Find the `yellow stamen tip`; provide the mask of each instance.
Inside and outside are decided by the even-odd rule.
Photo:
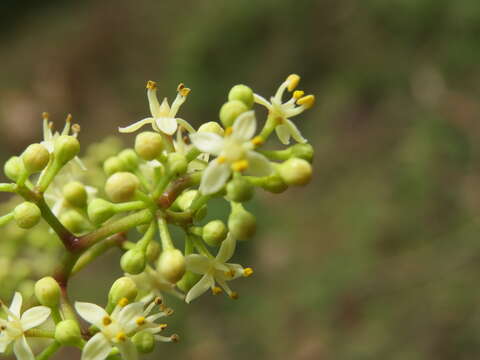
[[[236,300],[239,298],[239,294],[236,292],[232,292],[229,296],[231,299]]]
[[[186,96],[190,93],[191,89],[190,88],[186,88],[184,84],[182,83],[180,83],[177,88],[177,91],[180,95],[185,97]]]
[[[118,306],[122,307],[126,307],[124,306],[128,305],[129,301],[128,299],[124,297],[125,298],[120,299],[118,302]]]
[[[68,123],[72,121],[72,117],[73,118],[71,114],[68,114],[65,121]]]
[[[231,135],[233,131],[233,127],[227,127],[225,130],[224,135],[227,136]]]
[[[297,104],[299,105],[303,105],[307,109],[313,106],[315,102],[315,96],[313,95],[307,95],[297,100]]]
[[[253,145],[258,146],[263,144],[264,142],[264,141],[263,137],[259,136],[255,136],[251,141]]]
[[[105,316],[102,320],[103,325],[106,326],[110,325],[112,322],[111,318],[109,316]]]
[[[235,162],[231,165],[232,170],[237,172],[241,172],[247,169],[249,165],[248,161],[245,159],[241,160],[239,160]]]
[[[163,329],[167,328],[168,325],[166,324],[159,324],[158,326],[161,330],[165,330]]]
[[[220,156],[218,157],[217,158],[217,162],[221,164],[222,164],[226,162],[226,157],[224,156]]]
[[[137,322],[135,323],[139,326],[144,325],[146,321],[145,317],[141,316],[143,317],[138,317],[135,322]]]
[[[79,133],[81,130],[81,126],[78,124],[73,124],[71,130],[72,128],[72,132],[75,133]]]
[[[233,278],[235,276],[235,272],[234,270],[230,270],[230,271],[225,272],[226,275]]]
[[[292,74],[288,76],[286,81],[288,82],[288,86],[287,87],[288,91],[293,91],[298,85],[300,80],[300,76],[296,74]]]
[[[293,92],[293,98],[298,99],[299,99],[304,96],[304,91],[300,90],[297,90]]]
[[[124,332],[120,332],[115,336],[117,337],[115,337],[117,341],[122,342],[126,341],[127,339],[127,337],[125,333]]]
[[[49,113],[47,112],[43,112],[42,115],[42,119],[48,120],[49,118]]]
[[[213,295],[218,295],[222,293],[223,292],[221,288],[216,286],[217,287],[213,287],[212,290]]]
[[[248,267],[250,268],[245,268],[243,271],[243,273],[245,277],[249,277],[249,276],[253,275],[254,272],[252,268]]]
[[[148,82],[147,80],[146,88],[150,90],[155,90],[157,86],[156,82],[154,81],[149,80]]]

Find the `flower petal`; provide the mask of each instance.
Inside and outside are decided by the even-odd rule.
[[[217,160],[213,160],[204,171],[199,189],[202,194],[206,195],[214,193],[219,191],[225,184],[231,174],[231,170],[229,164],[225,163],[220,164]]]
[[[119,127],[119,129],[118,129],[120,133],[130,133],[134,132],[145,125],[150,124],[152,123],[154,119],[150,117],[149,117],[136,122],[126,127]]]
[[[83,348],[81,360],[104,360],[109,354],[112,349],[112,347],[106,338],[103,333],[99,332],[90,339]]]
[[[256,125],[256,120],[254,110],[245,112],[238,116],[234,123],[233,128],[232,136],[239,141],[243,142],[247,141],[251,139],[255,133],[257,124]]]
[[[224,146],[224,139],[217,134],[208,132],[198,132],[200,133],[190,134],[190,138],[195,147],[196,147],[201,151],[205,153],[211,153],[209,154],[219,155],[221,151]]]
[[[34,356],[32,351],[26,340],[25,336],[21,336],[20,338],[16,339],[14,343],[13,350],[16,356],[17,360],[34,360]]]
[[[160,116],[160,104],[156,93],[156,89],[148,89],[147,92],[147,96],[149,104],[149,106],[152,117],[156,117]]]
[[[197,254],[190,254],[192,255],[188,255],[185,257],[186,265],[187,269],[190,271],[195,272],[193,273],[203,274],[207,273],[211,266],[211,260],[210,260],[205,256]]]
[[[216,257],[216,260],[221,263],[224,263],[230,259],[233,255],[235,251],[236,243],[236,239],[229,233],[227,237],[222,243]]]
[[[121,309],[116,319],[128,333],[136,327],[135,319],[139,317],[143,316],[144,306],[143,302],[135,302],[128,305]]]
[[[38,326],[46,321],[50,315],[51,311],[49,307],[43,306],[38,306],[31,308],[26,311],[22,314],[20,322],[24,331],[28,330],[37,326]]]
[[[10,337],[4,336],[0,336],[0,353],[4,353],[9,344],[11,343],[12,339]]]
[[[277,125],[275,129],[277,135],[282,144],[287,145],[289,144],[290,140],[290,136],[291,136],[290,132],[288,128],[285,124],[279,124],[281,125]]]
[[[78,313],[83,319],[92,324],[97,325],[102,324],[102,319],[106,316],[108,316],[107,312],[99,306],[95,304],[83,302],[75,302],[75,308]]]
[[[271,174],[273,170],[270,162],[265,156],[254,151],[247,151],[247,157],[249,166],[246,172],[249,175],[262,177],[263,176],[267,176]]]
[[[122,356],[122,359],[127,360],[137,360],[138,358],[138,353],[136,348],[132,341],[128,340],[127,341],[120,343],[116,345],[120,352]]]
[[[9,309],[13,314],[14,315],[19,319],[23,300],[22,296],[19,292],[15,292],[15,293],[10,306]],[[9,315],[9,319],[10,321],[10,317]]]
[[[301,134],[297,127],[292,121],[287,119],[285,123],[286,128],[287,127],[290,134],[297,142],[302,143],[306,143],[307,141]]]
[[[155,119],[155,123],[159,130],[164,133],[170,135],[172,135],[177,129],[177,122],[175,118],[169,117],[160,117]]]
[[[195,133],[195,129],[185,120],[180,118],[176,118],[178,124],[180,125],[190,133]]]
[[[254,94],[254,99],[255,103],[265,106],[269,111],[272,107],[271,104],[263,97],[257,94]]]
[[[185,299],[186,303],[189,303],[196,298],[200,296],[204,293],[210,288],[214,285],[214,281],[210,274],[205,274],[190,290],[187,294]]]

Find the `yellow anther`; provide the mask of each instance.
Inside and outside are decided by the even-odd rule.
[[[47,112],[43,112],[42,115],[42,119],[48,120],[49,118],[49,113]]]
[[[144,325],[146,321],[145,317],[142,316],[142,317],[137,318],[136,320],[136,324],[139,326]]]
[[[221,288],[216,286],[212,288],[212,291],[213,295],[218,295],[222,293],[223,292]]]
[[[226,161],[226,157],[224,156],[218,156],[217,158],[217,162],[221,164],[225,163]]]
[[[253,275],[254,272],[252,268],[248,267],[249,268],[245,268],[243,271],[243,275],[246,277],[250,277],[249,276]]]
[[[127,337],[125,333],[123,332],[119,332],[115,337],[116,340],[120,342],[123,342],[127,340]]]
[[[107,326],[111,324],[112,322],[111,318],[109,316],[105,316],[104,318],[103,316],[102,322],[104,326]]]
[[[68,114],[65,121],[68,123],[72,121],[72,117],[73,118],[71,114]]]
[[[259,136],[255,136],[251,141],[253,145],[258,146],[263,144],[264,142],[264,141],[263,137]]]
[[[235,276],[235,272],[234,270],[230,270],[226,272],[225,271],[225,275],[233,278]]]
[[[315,96],[313,95],[307,95],[297,100],[297,104],[299,105],[303,105],[307,109],[313,106],[315,102]]]
[[[179,341],[179,336],[176,334],[172,334],[170,338],[172,342],[176,342],[175,343]]]
[[[154,300],[155,304],[157,305],[161,305],[163,302],[162,298],[158,297],[157,296]]]
[[[227,136],[231,135],[233,132],[233,127],[227,127],[225,130],[224,135]]]
[[[157,86],[156,82],[149,80],[148,82],[147,80],[146,88],[151,90],[155,90]]]
[[[243,160],[239,160],[235,162],[231,165],[232,170],[237,172],[241,172],[247,169],[249,165],[248,160],[244,159]]]
[[[177,91],[180,95],[185,97],[186,96],[190,93],[191,89],[184,87],[186,86],[182,83],[180,83],[177,88]]]
[[[297,90],[293,92],[293,98],[298,99],[300,99],[303,95],[304,97],[304,91],[300,90]]]
[[[117,305],[121,307],[126,307],[124,306],[128,305],[129,301],[128,299],[124,297],[125,298],[121,298],[118,302]]]
[[[287,87],[288,91],[293,91],[298,85],[300,80],[300,76],[296,74],[292,74],[288,76],[286,81],[288,82],[288,86]]]
[[[161,330],[165,330],[163,329],[167,328],[168,325],[166,324],[158,324],[158,326]]]
[[[236,292],[231,292],[229,295],[230,298],[235,300],[239,298],[239,294]]]
[[[73,124],[72,127],[72,132],[75,133],[79,133],[81,129],[81,126],[78,124]]]

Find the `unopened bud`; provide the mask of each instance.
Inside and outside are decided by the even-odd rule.
[[[176,286],[181,290],[186,293],[200,280],[201,276],[190,271],[186,271],[184,275],[181,279],[181,280],[176,283]]]
[[[123,161],[122,161],[116,156],[112,156],[105,160],[104,164],[103,165],[104,172],[109,176],[115,173],[120,172],[127,170],[127,169]]]
[[[157,260],[160,254],[161,250],[160,246],[158,242],[152,240],[148,245],[146,251],[146,255],[148,262],[152,263]]]
[[[201,125],[198,130],[199,134],[201,132],[205,132],[214,133],[220,136],[224,136],[224,130],[217,122],[211,121]]]
[[[231,88],[228,95],[228,100],[238,100],[242,102],[246,105],[248,109],[251,109],[254,103],[254,99],[253,92],[251,88],[245,85],[241,84],[239,84]]]
[[[273,174],[266,178],[262,186],[262,188],[263,188],[268,191],[274,193],[281,193],[285,191],[288,187],[288,186],[279,174],[275,172]]]
[[[228,222],[228,227],[232,236],[236,239],[241,240],[245,240],[251,237],[255,234],[256,230],[256,218],[249,212],[244,209],[243,206],[236,206],[232,211],[229,217]]]
[[[29,174],[33,174],[42,171],[47,165],[50,159],[50,154],[44,146],[40,144],[30,144],[27,148],[22,155],[22,159],[25,167]]]
[[[101,199],[93,199],[88,205],[87,211],[89,219],[96,225],[100,225],[115,215],[115,208],[113,204],[105,200]]]
[[[227,102],[221,107],[219,116],[222,123],[225,127],[231,127],[238,116],[243,113],[249,110],[247,106],[241,101],[237,100],[233,100]]]
[[[66,200],[72,205],[80,208],[84,208],[87,203],[87,192],[85,186],[81,183],[77,181],[72,181],[63,187],[63,195]]]
[[[278,171],[282,179],[289,185],[305,185],[311,181],[312,175],[312,168],[311,164],[307,161],[303,159],[295,158],[291,158],[283,163],[278,167]]]
[[[176,199],[175,204],[180,210],[184,211],[189,208],[193,201],[196,197],[199,191],[195,190],[189,190],[184,192]]]
[[[133,170],[137,168],[138,166],[139,161],[138,157],[136,153],[133,149],[125,149],[120,152],[117,157],[124,164],[125,168],[129,170]]]
[[[177,249],[168,249],[163,251],[158,260],[157,269],[160,275],[168,281],[173,284],[179,281],[184,275],[186,266],[185,262],[185,258],[181,251]]]
[[[89,225],[85,218],[75,210],[69,210],[60,216],[60,222],[71,232],[76,234],[81,233],[89,229]]]
[[[155,346],[155,340],[154,336],[151,332],[147,331],[142,331],[137,333],[132,337],[132,341],[135,346],[140,353],[150,353],[154,350]]]
[[[160,155],[163,149],[163,142],[162,137],[159,133],[155,132],[147,131],[149,132],[143,132],[137,135],[135,141],[135,150],[139,156],[143,159],[148,161],[152,160],[156,158]]]
[[[307,143],[303,144],[296,144],[290,147],[290,153],[292,157],[300,158],[305,160],[311,163],[313,159],[314,151],[313,147],[310,144]]]
[[[60,135],[56,140],[54,145],[54,149],[55,159],[61,164],[65,164],[74,158],[79,153],[80,149],[80,144],[78,140],[73,136],[65,135]]]
[[[76,321],[71,319],[67,319],[69,320],[64,320],[60,322],[56,325],[55,332],[55,340],[62,345],[67,346],[78,346],[82,344],[82,339],[80,329]]]
[[[120,172],[112,175],[108,178],[105,187],[105,191],[108,197],[114,202],[126,202],[132,200],[139,185],[139,181],[137,177],[133,174],[128,172]]]
[[[14,218],[16,223],[20,228],[27,229],[31,228],[37,224],[40,220],[41,216],[41,212],[37,205],[31,202],[24,202],[16,207],[14,210]]]
[[[168,156],[167,160],[168,168],[171,172],[177,176],[183,174],[187,171],[188,163],[185,156],[181,154],[177,153],[169,153]]]
[[[12,157],[5,163],[4,168],[4,172],[7,177],[11,180],[13,181],[17,181],[26,171],[24,164],[21,158],[16,156],[15,156],[13,157]]]
[[[123,271],[126,273],[134,275],[139,274],[144,271],[146,264],[146,258],[144,252],[140,250],[136,249],[131,249],[124,254],[121,258],[120,264]]]
[[[110,303],[116,305],[121,299],[126,298],[130,302],[134,301],[138,294],[138,290],[136,285],[134,281],[129,277],[124,276],[118,279],[113,283],[110,289],[108,297]]]
[[[59,304],[60,294],[61,296],[61,291],[60,287],[58,283],[53,277],[48,276],[39,280],[35,283],[35,287],[34,289],[35,295],[39,302],[43,305],[51,308],[55,307]]]
[[[238,177],[240,178],[235,178],[230,181],[226,186],[227,198],[232,201],[239,202],[244,202],[249,200],[253,197],[254,193],[254,187],[249,181],[242,177]]]
[[[226,237],[228,232],[227,226],[220,220],[213,220],[206,224],[203,228],[202,236],[204,240],[208,245],[213,246],[219,246],[223,241]]]

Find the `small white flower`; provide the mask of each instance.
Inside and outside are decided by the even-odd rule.
[[[122,299],[110,315],[102,308],[96,304],[81,302],[75,302],[75,308],[79,315],[88,322],[96,326],[100,331],[88,340],[82,351],[82,360],[102,360],[106,358],[115,346],[118,349],[125,360],[136,360],[138,356],[137,350],[130,338],[140,331],[147,331],[155,335],[156,341],[175,341],[176,337],[166,337],[158,335],[166,326],[165,324],[158,324],[154,322],[160,318],[171,314],[171,310],[149,315],[156,305],[162,306],[160,298],[158,298],[153,301],[141,301],[128,304],[127,299]]]
[[[262,142],[260,138],[254,136],[256,129],[256,119],[253,111],[247,111],[239,116],[236,120],[232,128],[227,129],[225,137],[222,137],[218,134],[206,132],[199,132],[191,135],[191,139],[193,143],[200,151],[218,156],[215,160],[211,161],[205,170],[203,174],[200,186],[200,191],[204,194],[210,194],[219,191],[227,181],[233,171],[242,171],[246,170],[247,174],[255,176],[268,176],[272,171],[272,167],[268,159],[262,155],[254,151],[255,146]]]
[[[34,356],[32,351],[26,340],[25,333],[28,330],[38,326],[45,322],[49,317],[51,310],[47,307],[43,306],[39,306],[31,308],[26,311],[21,315],[21,309],[23,300],[21,294],[16,292],[9,309],[2,302],[1,307],[8,316],[8,319],[0,319],[0,353],[4,352],[9,344],[13,342],[13,350],[18,360],[34,360]]]
[[[193,254],[186,256],[186,262],[187,270],[203,275],[196,285],[192,287],[186,296],[186,302],[189,303],[204,293],[210,288],[215,295],[221,293],[222,289],[232,298],[237,298],[238,294],[230,289],[227,282],[242,276],[248,277],[253,274],[252,268],[244,268],[238,264],[225,263],[233,256],[236,245],[236,241],[233,236],[229,235],[223,242],[216,257],[204,256],[206,255]],[[217,282],[221,287],[215,286]]]
[[[175,118],[180,107],[185,101],[191,89],[185,88],[183,84],[180,84],[177,89],[177,95],[170,108],[167,98],[165,98],[160,105],[156,93],[156,83],[152,81],[147,81],[147,94],[151,115],[151,117],[145,118],[126,127],[119,128],[119,131],[123,133],[130,133],[135,131],[147,124],[151,124],[155,131],[162,132],[168,135],[174,134],[179,124],[180,124],[187,128],[192,128],[184,119]]]
[[[258,94],[254,94],[254,98],[255,102],[266,107],[271,115],[275,116],[278,123],[275,129],[278,137],[283,144],[289,144],[291,136],[298,142],[303,143],[307,142],[290,118],[300,114],[312,106],[313,106],[315,99],[313,95],[304,96],[304,91],[294,91],[291,98],[283,104],[283,97],[285,90],[292,91],[297,87],[300,78],[297,74],[292,74],[281,84],[275,94],[269,102],[264,98]]]

